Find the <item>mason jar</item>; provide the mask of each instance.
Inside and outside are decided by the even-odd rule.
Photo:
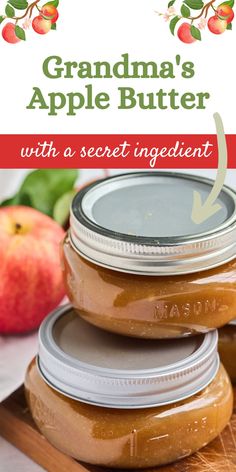
[[[75,195],[71,210],[70,228],[64,242],[62,258],[64,278],[68,296],[74,307],[86,321],[106,330],[129,336],[147,338],[175,338],[204,333],[224,325],[235,317],[236,307],[236,192],[225,186],[222,190],[208,218],[202,216],[201,210],[193,212],[194,195],[204,203],[212,191],[213,181],[205,178],[180,173],[162,172],[138,172],[112,177],[88,186]]]
[[[194,453],[214,439],[224,429],[232,414],[233,400],[232,389],[228,375],[219,361],[217,350],[218,335],[216,330],[193,337],[171,341],[132,339],[104,331],[89,324],[76,314],[71,306],[65,306],[52,313],[42,324],[39,334],[39,353],[28,368],[25,381],[26,398],[34,420],[41,432],[50,443],[64,453],[84,462],[107,467],[133,469],[164,465],[188,456]]]
[[[234,320],[219,330],[219,351],[221,360],[224,366],[230,377],[231,380],[235,385],[236,381],[236,320]]]

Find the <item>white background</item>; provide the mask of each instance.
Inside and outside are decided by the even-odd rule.
[[[167,0],[121,0],[117,1],[103,0],[60,0],[60,17],[57,32],[51,32],[43,36],[37,34],[32,31],[27,32],[27,41],[12,45],[0,40],[1,62],[1,133],[162,133],[215,133],[212,115],[217,110],[222,116],[227,133],[235,133],[235,121],[234,110],[236,103],[235,91],[236,73],[234,50],[236,35],[236,28],[221,35],[213,35],[207,30],[202,32],[203,40],[189,45],[184,44],[170,34],[168,25],[154,10],[166,12]],[[178,72],[176,79],[150,79],[122,80],[99,79],[95,80],[67,79],[49,79],[44,76],[42,70],[42,63],[47,56],[58,55],[65,61],[94,61],[98,60],[119,61],[121,53],[129,52],[131,60],[174,61],[176,54],[180,54],[184,61],[192,60],[195,64],[195,78],[183,80]],[[116,109],[117,95],[116,90],[118,86],[133,86],[138,91],[157,91],[161,88],[168,90],[174,88],[182,93],[188,91],[210,91],[211,99],[206,110],[151,111],[134,109],[122,111]],[[111,95],[113,106],[107,110],[81,110],[76,117],[67,117],[65,110],[57,117],[49,117],[46,110],[25,110],[32,96],[32,86],[39,86],[46,95],[52,91],[70,92],[82,91],[86,83],[93,82],[96,91],[106,91]],[[0,8],[4,11],[5,0],[0,0]],[[176,4],[182,3],[177,0]]]
[[[215,133],[212,114],[218,110],[223,119],[226,133],[235,134],[235,116],[234,111],[236,103],[235,89],[236,71],[234,56],[236,29],[218,36],[211,34],[206,30],[202,34],[204,40],[187,46],[171,35],[165,22],[154,11],[166,11],[167,0],[121,0],[117,1],[103,0],[61,0],[59,11],[60,19],[57,32],[51,32],[44,36],[40,36],[31,31],[27,32],[27,42],[11,46],[0,39],[1,63],[1,105],[0,109],[1,133],[157,133]],[[159,63],[163,61],[174,61],[176,54],[180,54],[183,61],[193,61],[195,65],[195,78],[187,80],[181,79],[179,75],[175,79],[101,80],[60,79],[56,80],[47,79],[42,72],[42,63],[48,55],[59,55],[66,61],[90,61],[107,60],[113,62],[119,61],[121,54],[127,52],[132,60],[153,60]],[[122,111],[116,109],[118,95],[116,89],[120,86],[132,86],[138,91],[158,91],[161,87],[168,91],[173,88],[180,92],[209,92],[212,96],[205,111],[170,111],[141,111],[137,109]],[[81,110],[76,117],[68,117],[65,110],[56,117],[49,117],[46,111],[30,111],[25,108],[31,99],[33,86],[39,86],[45,95],[53,91],[70,92],[83,91],[85,83],[93,83],[95,90],[108,92],[111,97],[112,107],[105,111],[94,110],[90,111]],[[37,472],[39,468],[0,438],[0,472]],[[26,171],[6,171],[0,170],[0,198],[8,196],[16,189]],[[227,183],[235,187],[236,181],[236,171],[228,171]],[[91,171],[82,171],[82,180],[85,181],[98,173]],[[214,177],[215,171],[199,171],[197,173]],[[0,14],[4,12],[5,1],[0,0]]]

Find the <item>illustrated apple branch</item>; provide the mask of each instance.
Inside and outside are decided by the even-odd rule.
[[[172,34],[174,35],[178,23],[181,22],[178,28],[177,33],[178,38],[183,42],[189,44],[202,39],[201,31],[207,27],[211,33],[218,35],[223,33],[227,30],[232,30],[232,24],[234,17],[234,13],[233,9],[234,5],[234,0],[228,0],[215,7],[216,0],[211,0],[205,3],[201,0],[184,0],[181,6],[179,15],[175,8],[176,0],[169,1],[166,13],[157,13],[167,21],[169,21],[169,27]],[[214,12],[208,19],[209,12]],[[194,11],[199,12],[194,16]],[[196,20],[200,20],[197,25],[196,24]]]
[[[55,30],[57,21],[59,16],[58,10],[59,0],[50,1],[40,7],[39,3],[42,0],[34,0],[31,4],[26,0],[9,0],[5,8],[5,15],[0,15],[0,24],[4,23],[2,30],[2,36],[5,41],[9,43],[14,44],[26,39],[25,31],[32,26],[33,30],[37,33],[42,35],[47,33],[51,30]],[[37,10],[37,15],[31,20],[32,17],[35,10]],[[20,12],[25,11],[21,14],[15,11]]]

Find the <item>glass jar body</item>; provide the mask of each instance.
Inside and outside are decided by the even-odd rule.
[[[72,246],[68,237],[64,240],[63,255],[63,273],[68,296],[72,304],[82,317],[91,323],[106,330],[129,336],[148,338],[176,338],[206,332],[224,325],[235,317],[236,309],[236,260],[214,269],[193,274],[166,276],[152,276],[128,274],[104,268],[85,260]]]
[[[235,363],[236,355],[236,325],[230,325],[223,326],[219,331],[219,351],[221,360],[231,379],[234,384],[236,383],[236,361]]]
[[[232,413],[232,405],[233,401],[231,383],[222,365],[214,380],[201,392],[186,400],[165,406],[134,410],[125,410],[104,408],[90,405],[68,398],[57,392],[47,385],[40,375],[34,359],[28,369],[25,382],[26,398],[33,417],[42,434],[57,448],[68,455],[87,463],[116,468],[140,468],[156,466],[173,462],[193,453],[214,439],[224,428],[228,422]]]

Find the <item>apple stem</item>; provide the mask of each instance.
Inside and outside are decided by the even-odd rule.
[[[19,234],[22,228],[22,225],[19,223],[15,223],[15,233],[18,234]]]
[[[14,17],[11,19],[18,20],[16,21],[24,19],[28,14],[30,11],[30,17],[32,14],[32,10],[33,12],[34,7],[38,6],[37,5],[40,1],[41,0],[36,0],[28,6],[24,14],[20,17]]]
[[[202,17],[205,11],[206,13],[205,18],[207,15],[208,11],[211,6],[213,7],[213,3],[214,4],[216,0],[212,0],[205,5],[204,6],[201,11],[199,15],[195,17],[190,17],[191,20],[196,20]]]

